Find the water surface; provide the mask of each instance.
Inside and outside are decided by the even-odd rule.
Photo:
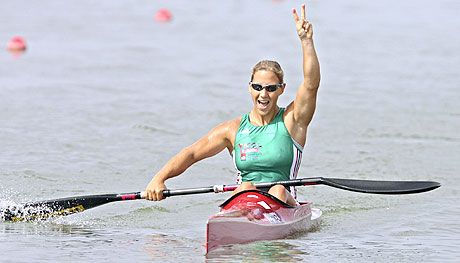
[[[303,178],[317,176],[382,180],[436,180],[444,186],[430,193],[402,196],[379,196],[353,193],[322,186],[299,189],[300,198],[314,202],[324,215],[320,230],[288,239],[227,247],[205,258],[203,246],[206,219],[229,194],[169,198],[161,203],[134,201],[106,205],[75,215],[42,222],[20,223],[0,222],[0,247],[3,262],[57,262],[67,259],[73,262],[151,261],[214,262],[294,262],[300,261],[339,262],[449,262],[458,259],[460,227],[456,218],[458,208],[460,125],[459,95],[460,35],[459,3],[453,0],[431,1],[311,1],[307,12],[314,25],[315,43],[321,63],[322,77],[316,114],[310,128],[300,173]],[[252,105],[246,89],[251,67],[261,59],[277,59],[285,69],[288,87],[278,103],[285,107],[293,98],[302,78],[301,53],[290,12],[290,8],[300,6],[300,1],[260,1],[203,1],[191,4],[185,1],[39,1],[11,1],[3,3],[0,13],[0,42],[5,43],[15,34],[23,35],[30,45],[26,53],[16,57],[6,51],[0,53],[0,205],[4,207],[10,204],[78,195],[138,191],[143,190],[153,174],[174,154],[203,135],[217,124],[249,111]],[[235,173],[229,154],[225,152],[192,167],[183,176],[167,181],[170,188],[194,187],[234,183]],[[168,7],[175,17],[169,24],[156,23],[153,18],[156,10]]]

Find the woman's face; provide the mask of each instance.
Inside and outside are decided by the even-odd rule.
[[[277,102],[278,98],[284,91],[284,86],[278,88],[274,91],[270,92],[265,88],[260,91],[254,90],[250,84],[249,86],[249,91],[251,95],[254,105],[254,110],[259,114],[263,116],[267,115],[277,110]],[[259,84],[263,86],[271,85],[280,83],[280,81],[276,75],[276,74],[271,71],[263,70],[259,70],[254,73],[252,83],[255,84]]]

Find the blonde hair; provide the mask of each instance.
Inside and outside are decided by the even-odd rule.
[[[273,72],[277,77],[279,79],[280,83],[284,83],[283,81],[284,77],[284,73],[281,67],[278,62],[269,60],[263,60],[259,62],[252,68],[251,81],[253,80],[254,75],[257,71],[264,70]]]

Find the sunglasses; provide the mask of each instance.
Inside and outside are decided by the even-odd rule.
[[[277,90],[279,88],[284,86],[286,84],[282,83],[274,84],[263,86],[263,85],[250,82],[251,83],[249,83],[252,88],[257,91],[262,91],[264,89],[268,91],[269,92],[273,92]]]

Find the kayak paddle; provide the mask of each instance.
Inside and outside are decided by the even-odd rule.
[[[0,208],[0,219],[8,221],[24,221],[44,219],[52,217],[72,214],[105,204],[118,201],[142,199],[146,197],[144,192],[135,192],[133,193],[115,194],[93,195],[71,197],[24,204],[5,208]],[[408,194],[419,193],[433,190],[441,186],[440,183],[432,181],[385,181],[363,180],[316,177],[312,178],[303,178],[277,182],[259,183],[253,184],[257,187],[267,188],[275,185],[294,186],[325,185],[345,190],[364,193],[395,195],[400,194]],[[215,185],[207,187],[179,189],[172,190],[168,189],[164,190],[163,195],[167,197],[192,194],[228,192],[236,189],[239,185]]]

